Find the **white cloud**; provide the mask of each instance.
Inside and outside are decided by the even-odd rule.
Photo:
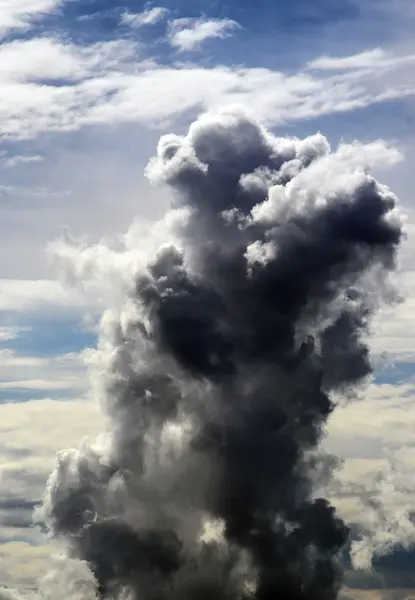
[[[20,336],[20,334],[30,329],[26,327],[12,326],[4,326],[0,325],[0,342],[3,342],[16,339]]]
[[[392,280],[401,297],[398,304],[389,308],[384,308],[380,310],[373,320],[372,333],[370,343],[373,353],[384,358],[390,362],[399,361],[415,362],[415,346],[414,325],[415,303],[415,275],[413,259],[415,248],[415,224],[413,211],[409,210],[405,227],[407,238],[402,245],[400,251],[400,261],[399,270],[393,275]]]
[[[375,48],[352,56],[340,57],[322,56],[308,63],[307,67],[310,69],[333,71],[337,70],[376,69],[393,69],[403,65],[413,64],[415,61],[415,55],[399,56],[395,56],[381,48]]]
[[[360,524],[365,532],[362,542],[354,545],[354,558],[356,566],[367,569],[374,554],[388,554],[397,543],[407,548],[415,543],[415,526],[411,518],[415,501],[415,491],[413,445],[415,387],[412,382],[399,385],[383,384],[371,384],[357,401],[336,408],[330,420],[328,428],[329,435],[324,445],[326,449],[346,459],[337,474],[332,490],[333,501],[347,520]]]
[[[415,400],[415,383],[408,383],[397,385],[372,383],[366,390],[362,389],[360,396],[357,400],[336,408],[329,422],[330,444],[331,448],[338,446],[342,440],[348,440],[351,445],[343,444],[341,454],[347,457],[356,458],[358,453],[362,455],[361,448],[357,451],[352,442],[364,439],[369,447],[372,442],[380,442],[385,448],[398,449],[411,444],[415,422],[415,413],[411,410]]]
[[[14,390],[26,390],[28,398],[33,391],[43,390],[47,391],[58,390],[67,390],[71,395],[75,391],[85,391],[87,386],[86,371],[82,352],[78,353],[74,352],[61,355],[41,357],[37,356],[25,356],[8,349],[0,349],[0,392],[5,392],[1,395],[7,397],[7,391]]]
[[[57,198],[71,194],[68,190],[62,190],[56,191],[46,188],[31,186],[1,185],[0,186],[0,196],[36,198]],[[2,164],[2,167],[10,168],[26,162],[39,162],[37,161],[24,160],[20,161],[18,160],[15,165],[12,159],[10,166],[8,163],[6,158],[6,165]],[[17,157],[17,159],[25,157]]]
[[[43,157],[40,155],[19,155],[17,154],[12,156],[8,156],[5,153],[2,158],[0,155],[0,164],[1,168],[6,169],[11,169],[23,164],[30,163],[39,162],[43,160]]]
[[[17,475],[22,481],[18,494],[27,499],[36,499],[44,492],[43,482],[35,482],[35,489],[31,491],[33,484],[26,475],[40,473],[45,480],[54,464],[57,452],[64,448],[77,447],[85,436],[93,439],[103,431],[104,420],[96,403],[89,400],[73,399],[52,400],[47,398],[39,400],[34,400],[24,404],[12,403],[0,405],[0,430],[2,441],[0,452],[1,461],[0,476],[2,483]],[[0,497],[4,499],[16,495],[16,487],[2,485]]]
[[[14,587],[18,581],[21,587],[29,587],[36,583],[40,574],[45,574],[47,567],[50,563],[50,557],[51,549],[46,545],[41,545],[39,539],[37,544],[32,542],[18,541],[12,539],[9,541],[5,540],[1,545],[0,554],[1,561],[0,576],[3,584]],[[9,600],[14,598],[12,594]],[[19,599],[19,596],[14,597]]]
[[[86,125],[110,125],[133,122],[149,125],[158,125],[190,110],[214,109],[227,104],[240,104],[250,107],[262,121],[276,124],[361,108],[393,98],[404,98],[415,94],[415,73],[412,67],[415,55],[391,56],[371,67],[359,68],[359,58],[346,57],[341,60],[356,62],[355,67],[336,71],[306,69],[290,74],[263,68],[214,66],[204,68],[188,63],[165,66],[153,61],[137,58],[137,46],[129,41],[105,42],[82,48],[49,37],[35,40],[18,40],[0,47],[0,83],[2,90],[2,102],[0,108],[1,135],[19,139],[35,137],[42,132],[76,130]]]
[[[97,404],[87,400],[70,400],[54,401],[46,398],[25,403],[24,407],[20,404],[0,404],[0,434],[2,441],[0,449],[0,537],[2,541],[0,576],[3,585],[16,586],[32,585],[39,583],[39,577],[45,576],[50,568],[52,550],[37,532],[30,527],[32,511],[31,501],[39,502],[43,494],[46,480],[54,466],[56,453],[63,448],[77,447],[84,437],[94,439],[103,429],[105,424]],[[16,521],[22,523],[18,529],[13,525]]]
[[[182,18],[169,21],[169,38],[171,45],[180,51],[192,51],[200,49],[201,44],[206,40],[216,38],[223,39],[230,36],[239,26],[238,23],[229,19]]]
[[[54,310],[76,308],[85,308],[85,302],[73,294],[69,294],[62,286],[59,282],[52,280],[26,280],[0,279],[0,311],[17,312],[23,312],[41,310]]]
[[[0,7],[0,38],[11,30],[18,29],[27,29],[33,20],[46,14],[54,10],[61,4],[63,0],[1,0]]]
[[[137,28],[148,25],[153,25],[161,20],[166,17],[169,11],[163,7],[152,7],[138,13],[125,12],[122,16],[121,21],[122,24],[128,25],[134,28]]]
[[[84,47],[78,46],[50,37],[41,37],[32,39],[16,40],[0,45],[0,80],[7,82],[40,83],[56,79],[71,81],[81,81],[98,73],[102,74],[115,67],[117,68],[126,67],[126,60],[130,65],[136,54],[136,47],[134,43],[123,40],[98,43]]]

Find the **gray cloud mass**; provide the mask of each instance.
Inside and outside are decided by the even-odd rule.
[[[50,537],[64,545],[69,560],[86,561],[96,581],[96,593],[106,598],[128,595],[138,600],[186,598],[320,600],[335,598],[343,581],[339,557],[348,537],[348,529],[327,499],[315,495],[314,478],[330,477],[331,462],[319,456],[318,447],[337,394],[351,395],[372,373],[366,338],[372,315],[380,305],[397,300],[386,276],[395,269],[402,230],[395,196],[369,174],[362,149],[352,145],[333,151],[321,134],[302,140],[275,137],[244,112],[235,109],[202,116],[192,124],[186,136],[164,135],[146,172],[152,182],[168,184],[173,192],[173,207],[165,219],[166,242],[136,274],[125,303],[104,313],[99,344],[92,361],[94,390],[108,418],[108,428],[97,442],[62,452],[48,483],[39,517]]]

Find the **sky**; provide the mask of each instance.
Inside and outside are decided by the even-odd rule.
[[[46,481],[60,449],[78,446],[84,437],[94,438],[103,428],[103,418],[88,382],[89,349],[95,346],[97,317],[108,302],[117,301],[117,278],[109,273],[105,253],[100,257],[103,276],[81,289],[70,284],[89,272],[88,257],[75,272],[63,271],[55,253],[62,237],[92,244],[91,254],[115,247],[132,236],[138,238],[163,214],[169,202],[169,192],[151,185],[144,172],[162,133],[183,133],[200,112],[234,104],[245,106],[277,135],[303,137],[321,130],[333,146],[342,141],[374,143],[375,175],[398,195],[407,217],[407,236],[396,278],[402,298],[399,304],[378,316],[370,340],[377,366],[373,379],[354,401],[340,404],[329,424],[324,448],[342,458],[332,493],[336,505],[350,522],[359,522],[363,510],[374,531],[384,533],[378,544],[395,543],[399,549],[380,565],[391,581],[414,585],[411,560],[415,533],[411,518],[415,502],[414,459],[415,392],[414,311],[415,307],[413,165],[415,142],[415,44],[413,37],[415,6],[413,0],[307,0],[230,0],[226,1],[168,0],[159,5],[130,0],[123,3],[106,0],[1,0],[0,5],[0,427],[0,585],[32,589],[40,573],[47,571],[52,549],[32,525],[32,510],[41,500]],[[363,574],[350,575],[353,585],[361,585]],[[382,159],[384,143],[390,148]]]

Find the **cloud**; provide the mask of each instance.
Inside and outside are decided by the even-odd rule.
[[[18,29],[28,29],[35,19],[41,17],[57,8],[64,0],[2,0],[0,4],[0,38],[5,35],[10,31]]]
[[[381,48],[377,48],[354,55],[343,57],[338,57],[322,56],[308,63],[307,67],[310,69],[333,71],[337,70],[376,69],[383,70],[392,68],[393,69],[403,65],[412,64],[415,62],[415,55],[399,56],[394,55]]]
[[[362,388],[356,401],[337,407],[328,423],[328,436],[324,445],[324,449],[341,456],[344,460],[342,467],[336,474],[336,479],[331,492],[333,501],[347,521],[358,524],[360,533],[352,546],[352,556],[355,566],[365,569],[380,556],[389,555],[394,549],[414,547],[415,541],[415,525],[414,521],[415,493],[413,442],[413,433],[415,422],[413,407],[415,396],[415,361],[412,365],[412,377],[400,384],[384,383],[380,384],[372,383],[366,388]]]
[[[61,82],[81,81],[98,74],[103,74],[114,67],[121,68],[131,63],[136,56],[136,44],[123,40],[104,42],[98,42],[89,46],[79,46],[51,37],[40,37],[31,39],[15,40],[0,45],[0,80],[12,83],[44,83],[52,80],[61,80]]]
[[[55,198],[64,197],[71,194],[69,190],[62,190],[56,191],[43,187],[27,186],[9,185],[0,185],[0,196],[11,197],[43,198]],[[12,159],[10,165],[9,165],[6,158],[6,167],[13,167],[26,162],[38,162],[40,161],[23,160],[19,161],[19,159],[24,157],[17,157],[17,161],[16,165]]]
[[[144,244],[139,232],[124,237],[125,249],[60,242],[52,248],[69,281],[88,291],[88,280],[112,288],[131,280],[123,300],[103,315],[97,352],[93,353],[95,371],[94,386],[110,417],[108,445],[65,452],[48,483],[43,515],[52,534],[67,541],[69,554],[88,561],[102,591],[125,585],[150,597],[163,581],[173,581],[174,595],[216,592],[216,597],[244,597],[245,582],[258,581],[258,595],[298,594],[298,577],[306,573],[305,595],[334,595],[337,590],[337,567],[332,557],[346,540],[346,530],[323,499],[311,499],[314,460],[309,459],[333,406],[327,390],[345,391],[370,375],[370,365],[361,334],[378,299],[389,300],[383,271],[393,270],[396,247],[400,239],[400,220],[393,209],[396,198],[370,176],[371,164],[394,165],[401,155],[381,142],[369,144],[341,144],[334,150],[320,133],[305,139],[275,137],[239,108],[201,116],[190,127],[186,136],[164,135],[146,172],[153,182],[170,184],[175,193],[175,208],[149,234],[166,234],[157,252],[145,246],[150,258],[133,251]],[[199,538],[204,520],[217,519],[224,523],[224,535],[205,556]],[[252,569],[242,570],[240,548],[250,556]],[[198,567],[189,579],[186,558]],[[327,478],[327,462],[316,461]],[[320,579],[319,565],[331,576]],[[230,566],[221,558],[236,555]],[[171,598],[170,586],[159,593]],[[273,252],[261,252],[268,243]]]
[[[71,399],[63,396],[58,400],[46,398],[25,403],[24,409],[17,403],[0,404],[1,423],[0,428],[2,440],[0,451],[1,462],[0,477],[2,484],[0,496],[0,505],[10,504],[18,498],[22,501],[39,501],[43,492],[46,479],[56,460],[56,454],[62,446],[71,447],[78,444],[83,437],[96,436],[103,428],[103,418],[100,413],[98,404],[89,400]]]
[[[121,23],[130,26],[134,28],[139,28],[143,26],[151,25],[155,24],[166,17],[169,12],[167,8],[161,7],[152,7],[138,13],[124,12],[121,18]]]
[[[415,93],[415,81],[412,67],[413,55],[393,57],[369,68],[356,67],[337,71],[315,70],[306,67],[296,73],[286,73],[266,68],[220,65],[203,68],[195,64],[164,64],[139,56],[137,45],[126,40],[102,42],[86,46],[78,46],[51,38],[41,38],[30,40],[15,40],[0,47],[0,82],[2,89],[2,103],[0,107],[1,135],[14,139],[33,138],[46,131],[73,131],[88,125],[112,125],[132,122],[156,126],[190,111],[213,109],[229,104],[239,104],[249,107],[265,122],[277,124],[353,110],[395,98],[405,98]],[[343,60],[359,60],[345,56]]]
[[[9,157],[6,153],[2,155],[4,156],[0,156],[0,167],[4,169],[9,169],[17,167],[20,165],[30,163],[41,162],[44,158],[40,155],[31,155],[27,154],[25,155],[21,155],[17,154]]]
[[[11,326],[0,326],[0,343],[7,341],[13,340],[18,338],[22,332],[28,331],[27,327]]]
[[[44,398],[26,403],[23,411],[21,405],[16,403],[0,404],[1,423],[0,427],[2,442],[0,449],[1,464],[0,475],[2,486],[0,497],[2,502],[17,496],[26,500],[38,500],[43,493],[45,480],[56,460],[56,454],[63,446],[70,447],[78,444],[84,436],[96,436],[102,429],[104,420],[101,414],[97,403],[83,399],[71,399],[63,396],[58,400]]]
[[[68,132],[93,124],[106,131],[115,124],[132,123],[165,127],[167,122],[185,113],[232,103],[248,105],[266,122],[278,125],[368,106],[394,97],[405,98],[414,93],[413,54],[397,55],[381,47],[349,56],[324,56],[305,64],[297,73],[221,64],[203,69],[194,63],[176,64],[167,60],[147,59],[142,47],[127,41],[80,45],[51,36],[5,43],[0,49],[0,81],[2,88],[1,135],[17,139],[35,138],[48,131]],[[1,481],[5,498],[0,498],[0,539],[5,541],[0,581],[12,585],[19,581],[30,584],[48,563],[48,552],[30,530],[18,531],[18,522],[28,523],[31,509],[21,508],[26,500],[39,499],[56,450],[76,445],[85,432],[94,437],[102,428],[98,407],[69,399],[85,390],[86,376],[81,354],[63,354],[47,360],[8,350],[0,354],[0,379],[6,366],[9,380],[1,382],[1,397],[23,394],[25,399],[58,394],[65,409],[52,400],[33,400],[14,412],[0,411],[5,450],[0,452],[0,461],[6,466]],[[406,511],[415,501],[409,490],[396,496],[388,487],[379,489],[375,474],[381,472],[388,477],[390,462],[384,457],[382,447],[387,446],[398,452],[399,440],[404,447],[398,457],[406,464],[401,473],[410,481],[412,465],[410,433],[414,425],[411,415],[412,382],[399,386],[372,384],[358,407],[339,413],[339,421],[334,421],[329,443],[346,456],[342,494],[336,499],[344,515],[353,518],[370,514],[365,498],[375,495],[391,520],[396,512],[394,500]],[[27,311],[55,312],[94,310],[124,291],[128,277],[143,258],[133,243],[121,257],[99,242],[88,255],[85,248],[70,277],[81,280],[80,294],[68,294],[65,286],[50,280],[0,280],[0,309],[22,318]],[[378,355],[386,348],[395,358],[413,360],[413,326],[415,278],[408,268],[399,280],[410,296],[396,311],[384,311],[375,324],[376,334],[371,346]],[[39,232],[48,218],[53,227],[67,216],[55,215],[57,202],[45,201],[47,219],[39,218],[43,207],[38,205],[48,190],[18,182],[3,184],[4,193],[11,195],[4,212],[16,208],[16,224],[22,216],[20,196],[30,199],[29,228]],[[138,13],[125,13],[121,22],[133,28],[154,24],[168,15],[167,9],[158,7]],[[0,162],[5,177],[7,169],[38,161],[43,157],[25,148],[15,155],[1,155]],[[384,166],[395,165],[400,153],[380,143],[369,152]],[[0,327],[0,340],[2,347],[22,333],[22,327],[12,325]],[[20,12],[14,27],[27,28],[41,12]],[[99,166],[112,180],[108,195],[124,196],[110,168]],[[153,250],[138,227],[130,229],[129,239],[138,238],[146,253]],[[58,2],[8,2],[14,6],[56,6]],[[74,216],[78,206],[69,196],[64,208]],[[18,246],[34,248],[30,237],[25,232]],[[385,524],[373,517],[373,531],[381,534]],[[98,213],[95,203],[91,210],[92,218],[112,218]],[[95,201],[89,191],[81,201],[85,204]],[[83,217],[78,217],[79,227],[92,227]],[[17,232],[7,224],[7,234],[16,238]],[[197,19],[188,19],[190,35]],[[133,206],[138,194],[134,191],[128,201]],[[365,423],[374,423],[369,433],[363,431]],[[126,277],[116,278],[116,270],[124,270]],[[87,280],[93,266],[95,281]],[[75,181],[80,173],[68,169]],[[15,253],[14,262],[26,263]],[[0,36],[3,5],[0,1]],[[188,50],[202,47],[201,40]],[[40,411],[29,411],[29,406],[36,405]],[[29,544],[18,536],[33,539]],[[100,196],[99,209],[105,205]],[[69,263],[74,255],[63,258]],[[354,435],[352,427],[361,427]]]
[[[65,391],[68,396],[86,390],[87,383],[84,358],[83,352],[74,352],[61,355],[44,357],[34,356],[25,356],[3,347],[0,351],[1,374],[0,383],[0,397],[3,402],[7,401],[8,396],[18,391],[25,391],[25,395],[28,400],[32,393],[40,391],[47,393],[53,391]]]
[[[51,310],[73,309],[85,308],[85,302],[77,297],[68,293],[59,282],[52,280],[32,280],[0,279],[0,311],[15,312],[23,312],[41,310]]]
[[[0,433],[2,441],[0,449],[0,536],[2,547],[0,578],[3,585],[16,586],[34,586],[43,575],[50,569],[52,548],[47,545],[45,539],[31,527],[33,506],[40,502],[47,478],[56,461],[56,454],[62,446],[71,447],[78,444],[82,438],[96,437],[105,425],[97,403],[84,400],[63,398],[61,400],[41,399],[26,403],[23,411],[20,404],[0,404]]]
[[[0,575],[3,585],[8,585],[13,589],[17,581],[23,587],[31,587],[41,574],[45,572],[47,567],[50,563],[50,557],[51,549],[47,546],[34,543],[35,539],[30,544],[26,541],[20,541],[17,537],[17,540],[12,539],[8,540],[2,540],[0,555],[1,560]],[[11,599],[20,597],[18,596],[14,597],[11,594]]]
[[[387,308],[381,309],[373,322],[370,344],[374,352],[382,362],[393,363],[397,361],[401,363],[406,362],[410,363],[415,362],[414,339],[415,284],[415,274],[413,260],[415,249],[415,226],[413,210],[408,201],[406,205],[407,213],[407,220],[405,224],[406,239],[403,244],[401,249],[399,269],[394,277],[395,283],[400,291],[401,298],[397,310],[392,310]]]
[[[169,30],[168,37],[172,46],[181,52],[199,50],[203,42],[207,40],[216,38],[223,39],[230,36],[235,30],[239,28],[239,24],[233,20],[227,19],[185,18],[181,18],[169,21]]]

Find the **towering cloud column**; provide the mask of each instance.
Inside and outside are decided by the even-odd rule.
[[[337,596],[342,577],[337,558],[349,532],[326,498],[316,497],[312,484],[326,467],[317,451],[327,419],[335,407],[333,396],[350,394],[372,371],[365,340],[372,313],[391,296],[385,293],[388,273],[393,270],[402,234],[395,196],[371,176],[367,164],[388,158],[388,149],[381,145],[342,145],[333,153],[322,134],[301,140],[277,138],[244,113],[235,110],[205,115],[192,124],[186,136],[164,135],[146,172],[151,179],[173,188],[173,207],[164,220],[165,241],[144,266],[137,269],[122,309],[103,315],[100,340],[95,359],[95,384],[108,417],[108,430],[102,443],[61,454],[47,487],[43,511],[50,535],[64,541],[70,556],[87,561],[103,597],[120,597],[126,593],[138,600],[232,600],[254,598],[261,600],[329,600]]]

